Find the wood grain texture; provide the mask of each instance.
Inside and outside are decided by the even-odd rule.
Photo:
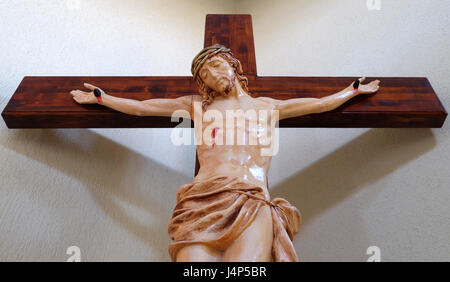
[[[206,18],[204,48],[216,44],[220,44],[230,48],[234,56],[239,59],[242,65],[244,74],[249,77],[253,76],[257,76],[256,60],[253,31],[252,20],[251,15],[239,14],[230,14],[220,15],[208,14]]]
[[[191,77],[166,77],[25,77],[2,113],[3,118],[9,128],[150,128],[172,127],[179,125],[164,117],[140,117],[130,116],[99,105],[78,105],[69,93],[73,89],[82,88],[83,81],[99,86],[111,95],[140,100],[155,98],[174,98],[184,95],[197,94],[197,88]],[[437,128],[442,127],[447,115],[446,111],[426,78],[377,77],[382,81],[380,91],[372,95],[362,95],[354,98],[337,109],[330,112],[288,119],[280,122],[279,127],[386,127],[420,127]],[[205,46],[219,43],[229,47],[243,65],[244,71],[249,79],[249,91],[254,97],[263,96],[281,99],[308,97],[323,97],[339,91],[358,77],[258,77],[257,74],[251,15],[214,15],[210,14],[206,16],[205,39]],[[376,78],[368,78],[369,81]]]
[[[73,100],[69,92],[74,89],[81,89],[85,81],[101,88],[111,95],[139,100],[155,98],[175,98],[180,96],[197,94],[197,88],[191,77],[25,77],[1,114],[8,128],[169,128],[180,124],[165,117],[140,117],[127,115],[99,105],[80,105]],[[358,127],[377,128],[410,127],[437,128],[442,127],[447,114],[427,78],[378,77],[381,81],[381,90],[375,94],[358,96],[331,112],[287,119],[280,122],[279,127]],[[249,79],[249,92],[254,97],[262,96],[283,99],[310,97],[322,97],[338,92],[358,77],[257,77],[257,71],[251,15],[206,15],[205,36],[204,47],[218,43],[229,47],[242,64],[244,72]],[[196,159],[195,175],[199,169],[199,163]],[[369,81],[376,78],[368,78]]]
[[[339,127],[392,128],[439,128],[443,126],[447,113],[430,84],[427,78],[395,77],[380,77],[374,78],[368,77],[367,82],[376,79],[381,80],[381,87],[378,93],[367,95],[360,95],[352,99],[333,111],[288,119],[280,121],[279,127]],[[249,80],[249,89],[251,94],[256,97],[264,96],[283,100],[288,99],[310,97],[320,98],[338,92],[350,84],[358,77],[258,77]]]
[[[191,77],[25,77],[2,113],[3,118],[9,128],[169,128],[180,124],[165,117],[140,117],[127,115],[100,105],[80,105],[74,101],[69,93],[73,89],[81,88],[84,81],[101,87],[112,96],[142,100],[154,98],[175,98],[180,96],[197,94],[196,86]],[[287,119],[280,122],[279,127],[365,127],[369,128],[410,127],[440,128],[446,119],[447,113],[426,78],[384,78],[379,78],[382,82],[382,87],[378,93],[370,95],[359,95],[335,110],[325,113]],[[256,77],[248,79],[250,94],[255,97],[270,97],[283,100],[292,98],[311,97],[319,98],[338,92],[353,81],[356,77]]]
[[[3,118],[9,128],[169,128],[180,124],[172,122],[170,118],[164,117],[141,117],[128,115],[100,105],[80,105],[74,101],[69,91],[75,89],[83,89],[83,83],[87,82],[102,88],[109,94],[114,96],[139,100],[144,100],[154,98],[175,98],[180,96],[197,94],[197,88],[191,77],[25,77],[20,84],[15,93],[2,113]]]

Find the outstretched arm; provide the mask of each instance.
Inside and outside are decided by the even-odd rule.
[[[354,91],[353,83],[341,91],[332,95],[321,98],[298,98],[286,100],[275,100],[279,111],[279,120],[283,119],[317,113],[327,112],[337,108],[350,99],[360,94],[371,94],[378,91],[380,82],[378,79],[368,84],[364,85],[360,84],[358,91]],[[366,78],[359,78],[361,84]]]
[[[176,110],[184,110],[188,112],[192,118],[192,102],[197,99],[196,95],[190,95],[172,99],[164,99],[162,98],[140,101],[132,99],[122,98],[109,95],[100,89],[102,94],[102,105],[130,115],[143,116],[172,116]],[[93,92],[97,87],[86,83],[83,85],[91,91],[74,90],[70,92],[76,102],[83,104],[97,104],[99,103]]]

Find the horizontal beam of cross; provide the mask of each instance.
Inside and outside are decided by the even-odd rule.
[[[197,89],[190,77],[25,77],[1,115],[9,128],[169,128],[178,125],[165,117],[140,117],[127,115],[100,105],[80,105],[73,101],[70,90],[79,88],[85,82],[100,86],[111,95],[140,100],[155,98],[174,98],[184,95],[196,94]],[[288,119],[280,121],[280,127],[427,127],[442,127],[447,114],[426,78],[377,78],[383,81],[383,85],[378,94],[369,96],[357,96],[340,107],[330,112]],[[342,85],[347,85],[356,78],[316,77],[258,77],[249,79],[250,91],[253,96],[263,96],[281,99],[304,97],[322,97],[341,90]]]
[[[127,115],[99,105],[80,105],[75,102],[69,92],[74,89],[78,89],[86,82],[99,86],[111,95],[139,100],[155,98],[174,98],[198,93],[191,76],[179,77],[164,76],[166,77],[25,77],[22,81],[2,113],[3,118],[9,128],[156,128],[173,127],[179,124],[166,117],[140,117]],[[382,81],[382,86],[377,94],[357,96],[340,107],[330,112],[288,119],[280,121],[280,127],[355,127],[378,128],[411,127],[437,128],[442,127],[447,114],[427,78],[385,77],[376,77]],[[310,97],[320,98],[340,91],[357,77],[257,77],[251,15],[206,15],[205,46],[219,43],[230,47],[235,56],[241,61],[245,73],[249,79],[249,90],[251,95],[255,97],[261,96],[282,99]]]

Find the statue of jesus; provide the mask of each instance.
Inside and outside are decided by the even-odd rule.
[[[301,218],[298,209],[285,200],[280,198],[271,200],[267,184],[267,176],[272,155],[261,151],[267,147],[267,137],[273,135],[274,118],[278,120],[333,110],[357,95],[378,92],[380,81],[376,80],[368,84],[361,84],[365,78],[360,78],[358,83],[353,83],[339,92],[322,98],[300,98],[285,100],[279,100],[266,97],[252,97],[248,90],[248,79],[244,76],[241,64],[225,46],[216,44],[203,49],[193,60],[191,70],[193,77],[199,87],[199,95],[184,96],[174,99],[153,99],[142,101],[111,96],[95,86],[85,83],[89,91],[74,90],[70,92],[76,102],[83,104],[100,104],[127,114],[141,116],[171,116],[182,111],[187,112],[193,120],[198,144],[197,149],[200,170],[191,183],[180,186],[176,196],[177,200],[168,229],[172,242],[168,248],[172,261],[182,262],[204,261],[215,262],[224,261],[228,262],[243,261],[261,262],[280,261],[298,261],[298,257],[293,246],[292,241],[300,226]],[[232,114],[238,112],[253,113],[276,112],[275,118],[271,115],[245,114],[240,121],[236,114],[229,121],[230,110]],[[227,116],[227,122],[219,121],[218,116]],[[243,134],[234,134],[235,128]],[[256,142],[251,143],[251,136],[255,137]],[[204,142],[199,142],[198,138],[204,138]]]

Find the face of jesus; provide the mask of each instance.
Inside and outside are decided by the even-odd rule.
[[[228,95],[234,86],[235,76],[235,71],[233,67],[225,59],[220,56],[215,55],[207,60],[203,65],[199,71],[199,76],[205,84],[207,86],[217,92],[225,96]]]

